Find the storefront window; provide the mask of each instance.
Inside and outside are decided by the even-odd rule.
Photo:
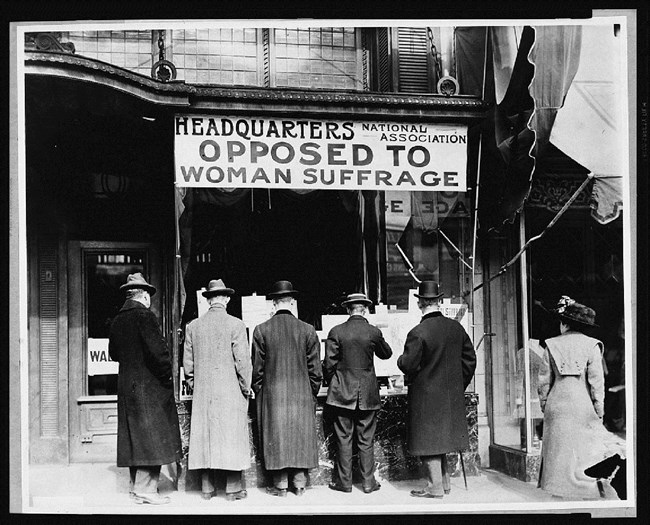
[[[111,361],[108,352],[108,341],[111,322],[124,302],[124,293],[120,288],[129,274],[144,271],[145,252],[132,251],[127,253],[85,253],[85,270],[87,290],[86,302],[87,308],[87,355],[86,363],[88,396],[117,394],[117,383],[118,363]]]
[[[534,384],[538,371],[541,352],[539,346],[529,341],[528,349],[530,358],[528,373],[526,371],[526,350],[523,341],[521,299],[522,294],[520,261],[510,266],[508,271],[489,282],[490,308],[491,332],[495,335],[490,337],[489,361],[491,365],[491,393],[493,442],[497,445],[521,451],[527,451],[527,429],[533,425],[532,420],[538,423],[541,414]],[[490,257],[490,275],[495,274],[516,255],[521,244],[519,237],[519,225],[516,221],[509,229],[504,229],[501,235],[493,237],[492,250]],[[539,449],[539,435],[531,441],[532,452]]]
[[[603,422],[612,431],[625,433],[625,382],[624,378],[625,356],[623,269],[623,240],[622,217],[604,225],[592,219],[590,207],[584,207],[568,211],[562,218],[560,223],[531,248],[530,277],[531,339],[542,340],[559,334],[559,322],[549,311],[563,294],[595,310],[597,327],[590,329],[588,335],[600,340],[604,346],[603,354],[605,377],[605,411]],[[528,235],[541,230],[554,215],[553,211],[541,208],[527,210],[527,225]],[[554,257],[545,257],[550,252]]]
[[[409,289],[417,288],[417,283],[408,271],[409,261],[413,267],[412,271],[419,280],[432,279],[438,281],[445,293],[445,299],[457,303],[468,303],[471,295],[471,252],[470,205],[467,193],[451,192],[385,192],[386,215],[387,283],[387,302],[399,309],[409,309]]]
[[[356,28],[319,28],[287,29],[273,28],[274,39],[273,54],[274,52],[275,87],[288,87],[334,89],[359,89],[361,80],[360,63],[358,56],[358,36]]]

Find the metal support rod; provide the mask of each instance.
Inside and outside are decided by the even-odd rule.
[[[481,337],[479,341],[475,347],[475,350],[479,350],[478,349],[481,345],[486,337],[492,337],[496,336],[496,333],[490,333],[484,333]]]
[[[471,270],[473,268],[463,259],[463,254],[460,250],[442,230],[442,229],[438,228],[437,230],[443,237],[454,249],[458,254],[461,261],[465,266]]]
[[[478,215],[479,193],[480,188],[481,166],[482,142],[483,134],[480,132],[479,139],[477,169],[477,177],[475,187],[475,197],[474,218],[472,246],[472,290],[474,290],[475,282],[476,256],[476,249],[478,229]],[[474,308],[474,299],[472,295],[472,308]]]
[[[483,133],[479,132],[479,139],[477,161],[477,175],[475,185],[475,194],[474,217],[471,260],[472,265],[471,272],[471,301],[472,311],[475,311],[475,305],[474,296],[476,275],[476,251],[478,228],[478,219],[479,199],[481,172],[482,144],[483,138]],[[486,77],[487,73],[488,49],[489,28],[485,27],[484,54],[484,62],[482,88],[481,100],[484,100],[485,96]],[[471,336],[475,337],[474,332]]]
[[[406,255],[401,248],[398,243],[394,243],[400,253],[401,256],[403,260],[407,267],[407,269],[409,273],[415,281],[419,284],[421,283],[421,280],[417,278],[418,277],[414,274],[413,269],[414,268],[412,264]]]
[[[527,260],[525,251],[520,257],[521,299],[522,329],[522,334],[524,346],[524,383],[523,387],[524,397],[524,414],[526,433],[526,452],[531,454],[532,448],[532,433],[533,427],[531,413],[531,394],[530,390],[531,384],[530,361],[529,326],[529,308],[528,293]],[[520,228],[520,243],[524,242],[526,237],[525,228],[525,212],[521,211],[519,224]]]
[[[528,248],[533,242],[540,239],[549,230],[550,230],[559,219],[567,210],[587,185],[594,177],[593,173],[589,173],[586,179],[546,227],[541,233],[527,241],[513,258],[501,267],[498,273],[474,288],[473,291],[475,291],[483,286],[486,282],[490,282],[506,272],[509,267],[516,262],[519,258]]]
[[[464,481],[465,489],[468,490],[465,467],[462,451],[458,452],[462,469],[463,477]]]

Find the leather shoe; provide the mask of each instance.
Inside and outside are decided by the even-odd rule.
[[[287,489],[280,489],[276,487],[267,487],[266,490],[267,493],[274,496],[285,497],[287,496]]]
[[[298,487],[300,488],[296,488],[295,491],[296,496],[303,496],[305,492],[305,488],[303,487]]]
[[[327,486],[332,490],[338,491],[342,492],[349,493],[352,491],[352,487],[345,487],[336,483],[331,483]]]
[[[202,499],[205,500],[210,500],[213,495],[213,492],[202,492],[201,495]]]
[[[381,484],[377,482],[375,482],[374,485],[367,487],[363,487],[363,492],[367,494],[369,494],[375,491],[376,491],[380,490],[381,486]]]
[[[171,501],[169,497],[165,496],[161,496],[157,493],[151,494],[137,494],[137,492],[134,496],[134,502],[137,504],[141,504],[145,503],[147,504],[158,505],[167,504]]]
[[[410,495],[414,497],[430,498],[434,498],[439,499],[443,498],[443,495],[438,495],[432,494],[424,490],[411,490]]]
[[[245,490],[239,490],[241,491],[226,494],[226,500],[229,501],[234,501],[243,499],[247,498],[247,491]]]

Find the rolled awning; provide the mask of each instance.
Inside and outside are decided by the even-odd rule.
[[[615,79],[624,77],[622,69],[625,65],[619,56],[620,46],[612,26],[552,26],[524,27],[521,32],[512,27],[490,28],[490,57],[491,75],[488,81],[493,83],[496,102],[488,120],[485,132],[487,158],[482,159],[483,170],[492,179],[480,184],[484,197],[479,204],[481,229],[497,229],[507,222],[512,222],[529,195],[537,163],[543,156],[549,142],[589,171],[594,181],[592,192],[592,216],[603,224],[619,216],[622,205],[622,171],[621,156],[624,149],[617,120],[621,116],[621,95]],[[517,53],[513,63],[513,51],[516,47]]]
[[[583,26],[583,30],[580,64],[562,108],[558,113],[549,140],[559,149],[590,171],[594,179],[592,194],[592,217],[600,223],[605,224],[619,217],[623,204],[622,182],[625,175],[623,155],[626,150],[624,127],[622,123],[625,95],[620,80],[625,78],[624,63],[620,58],[622,38],[617,37],[613,25],[603,26]]]

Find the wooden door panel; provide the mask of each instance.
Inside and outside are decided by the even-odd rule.
[[[111,321],[124,302],[124,295],[119,289],[130,272],[141,271],[149,282],[160,290],[161,280],[159,253],[154,245],[144,243],[82,242],[69,242],[68,257],[69,304],[69,395],[70,417],[70,458],[71,462],[114,461],[116,456],[117,418],[117,366],[108,359],[107,352],[108,335]],[[152,298],[152,310],[158,316],[161,311],[161,294],[155,294]]]

